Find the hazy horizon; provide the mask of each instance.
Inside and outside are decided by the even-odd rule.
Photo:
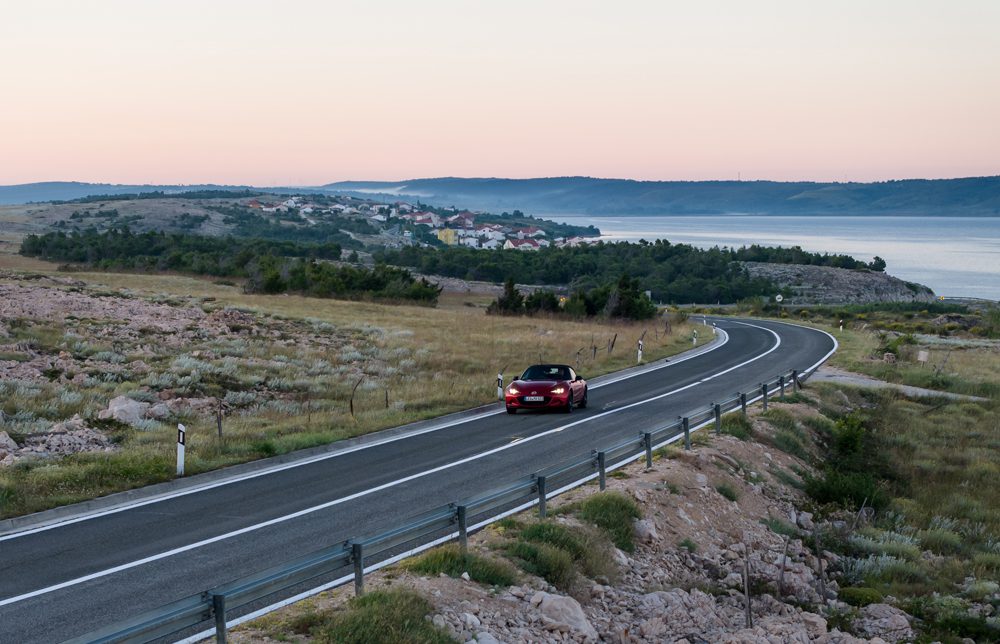
[[[451,176],[520,178],[580,176],[658,180],[882,181],[1000,175],[1000,83],[999,3],[986,0],[810,4],[781,0],[753,6],[741,3],[575,2],[472,4],[449,0],[421,5],[394,0],[370,2],[152,2],[52,0],[8,5],[0,11],[0,54],[5,64],[5,100],[0,103],[0,185],[57,180],[114,183],[304,186],[339,181]]]

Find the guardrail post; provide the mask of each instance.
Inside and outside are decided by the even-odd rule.
[[[713,405],[715,420],[715,431],[716,435],[721,434],[721,417],[722,419],[721,410],[721,405],[717,403]]]
[[[459,528],[459,543],[463,555],[467,553],[468,543],[466,506],[460,504],[457,508],[457,517]]]
[[[768,407],[768,387],[766,382],[761,385],[761,390],[763,405],[763,411],[767,413]]]
[[[746,393],[739,393],[741,412],[745,419],[747,415],[747,397]]]
[[[539,517],[544,519],[546,516],[546,476],[537,476],[537,484],[539,507]]]
[[[352,543],[352,557],[354,572],[355,595],[359,597],[364,594],[364,570],[363,547],[361,543]]]
[[[651,469],[653,457],[652,452],[652,434],[648,432],[643,434],[643,440],[645,452],[646,464],[647,469]]]
[[[685,450],[691,450],[690,428],[689,423],[689,417],[682,417],[682,424],[684,436]]]
[[[797,391],[800,387],[798,376],[798,370],[793,370],[791,376],[792,374],[793,393]]]
[[[597,463],[599,471],[599,489],[603,492],[606,488],[606,453],[602,451],[597,453]]]
[[[785,375],[779,376],[780,398],[783,402],[785,399]]]
[[[225,596],[220,594],[212,594],[213,613],[215,622],[216,636],[216,640],[217,644],[225,644],[227,640],[226,615]]]

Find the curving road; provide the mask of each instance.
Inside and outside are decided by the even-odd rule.
[[[372,436],[348,446],[338,445],[314,451],[299,460],[279,459],[185,480],[182,486],[159,486],[159,495],[73,513],[73,509],[39,515],[55,523],[38,523],[0,536],[0,642],[55,642],[88,632],[199,591],[356,536],[373,534],[402,522],[406,517],[484,492],[567,459],[584,457],[596,446],[615,443],[788,371],[812,369],[833,352],[836,343],[829,334],[786,323],[717,319],[723,337],[706,352],[591,381],[590,407],[570,414],[506,414],[498,409],[454,416]]]

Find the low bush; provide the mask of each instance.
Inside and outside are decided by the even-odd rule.
[[[456,578],[466,572],[473,581],[494,586],[510,586],[517,582],[517,573],[508,563],[469,553],[463,554],[458,544],[450,544],[431,550],[405,566],[412,571],[425,574],[436,575],[443,573]]]
[[[686,538],[679,542],[678,546],[687,550],[691,553],[695,553],[697,550],[697,546],[690,538]]]
[[[635,501],[623,494],[615,492],[603,492],[591,496],[582,502],[580,506],[579,517],[597,526],[606,532],[615,546],[624,551],[631,552],[635,550],[633,527],[633,520],[641,517],[641,513]]]
[[[777,518],[767,518],[760,521],[765,525],[773,532],[780,535],[787,536],[791,538],[798,538],[800,535],[800,530],[792,524]]]
[[[876,603],[882,602],[884,597],[882,593],[876,589],[868,587],[845,587],[838,590],[838,598],[842,601],[852,606],[861,607]]]
[[[730,414],[723,417],[721,427],[722,433],[730,435],[745,441],[750,439],[753,435],[752,424],[749,420],[741,414]]]
[[[738,493],[730,486],[726,484],[719,484],[716,488],[720,495],[731,501],[736,502],[739,498]]]
[[[507,554],[520,564],[523,569],[530,573],[540,576],[558,588],[565,590],[570,588],[576,576],[576,570],[571,554],[560,548],[544,543],[535,543],[519,540],[507,546],[506,550]]]
[[[939,554],[954,554],[960,552],[963,548],[963,540],[960,535],[952,531],[944,529],[930,529],[919,532],[918,536],[921,546],[926,549]]]
[[[413,591],[399,589],[373,591],[351,600],[346,611],[333,614],[323,623],[313,627],[311,632],[317,641],[344,644],[445,644],[453,642],[452,638],[425,618],[433,609],[431,603]]]
[[[867,499],[868,505],[879,507],[882,503],[877,495],[877,482],[871,474],[860,472],[843,472],[827,468],[820,477],[808,477],[805,482],[805,490],[807,494],[819,503],[842,505],[851,508],[858,508]],[[874,501],[879,500],[878,506]]]
[[[544,543],[563,550],[570,554],[575,564],[583,574],[589,577],[604,576],[610,578],[615,577],[617,570],[610,554],[610,543],[593,528],[570,526],[544,521],[529,525],[520,532],[519,539],[534,543]]]

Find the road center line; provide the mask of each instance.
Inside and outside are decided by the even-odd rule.
[[[520,441],[503,445],[489,450],[420,472],[308,508],[160,553],[23,594],[0,600],[0,607],[12,604],[99,578],[248,533],[304,516],[426,476],[486,457],[565,430],[578,425],[596,420],[644,404],[665,398],[697,386],[706,380],[702,379],[676,389],[639,401],[527,437]],[[739,322],[739,324],[764,330],[773,335],[776,340],[774,346],[759,355],[713,375],[713,377],[727,373],[765,357],[779,348],[781,344],[781,337],[773,330],[752,324]]]

